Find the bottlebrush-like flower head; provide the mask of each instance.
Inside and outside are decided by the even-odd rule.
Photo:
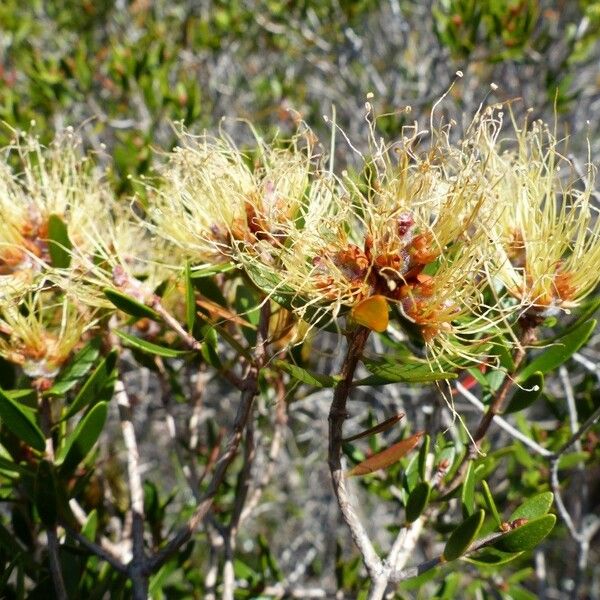
[[[498,241],[499,275],[509,293],[526,305],[532,314],[548,315],[577,306],[583,298],[595,288],[600,280],[600,222],[591,202],[595,173],[592,167],[588,167],[583,179],[577,174],[573,166],[561,153],[558,141],[545,124],[536,121],[530,128],[515,126],[517,138],[516,150],[502,152],[500,147],[489,166],[496,180],[492,190],[496,200],[504,209],[495,236]]]
[[[12,303],[5,305],[0,312],[0,356],[13,363],[20,365],[26,375],[32,378],[52,379],[56,376],[76,346],[80,343],[85,332],[95,326],[93,314],[88,311],[80,312],[68,299],[57,300],[54,294],[46,292],[38,292],[19,305]]]

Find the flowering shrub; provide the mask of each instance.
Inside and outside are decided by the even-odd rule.
[[[84,154],[71,130],[43,148],[34,136],[16,134],[0,168],[0,357],[0,471],[12,517],[0,530],[8,597],[43,597],[51,585],[56,597],[215,597],[294,597],[265,540],[260,542],[260,561],[251,566],[242,561],[236,545],[242,525],[252,515],[271,476],[293,402],[330,388],[328,459],[335,498],[365,568],[361,572],[338,559],[338,589],[374,599],[437,579],[451,589],[464,569],[473,596],[488,586],[488,575],[524,561],[554,528],[553,501],[571,533],[590,538],[595,530],[576,527],[561,496],[560,470],[574,447],[577,461],[593,460],[594,448],[582,455],[581,441],[600,413],[594,405],[582,427],[548,433],[513,426],[501,415],[520,412],[543,400],[545,377],[563,366],[592,336],[597,300],[590,298],[600,279],[600,225],[592,203],[595,170],[590,164],[583,171],[563,156],[562,144],[543,122],[516,123],[501,105],[482,109],[463,133],[443,122],[405,128],[399,140],[389,144],[378,138],[376,117],[368,104],[369,151],[361,153],[333,126],[330,152],[301,122],[296,136],[240,150],[229,138],[179,132],[179,143],[129,206],[116,198],[92,157]],[[132,377],[143,370],[152,373],[158,384],[174,455],[188,490],[162,498],[153,478],[143,481]],[[397,442],[382,444],[403,417],[398,413],[347,438],[341,431],[351,409],[346,402],[362,388],[426,390],[432,383],[445,423],[430,421],[421,432],[409,421]],[[385,558],[374,524],[365,525],[355,489],[401,508]],[[516,470],[502,460],[521,461],[531,451],[546,471],[518,499],[494,483],[495,469]],[[203,418],[203,394],[240,394],[226,436]],[[325,336],[346,337],[346,353],[335,371],[321,371],[315,357]],[[102,443],[120,422],[126,465],[109,460]],[[272,437],[264,466],[255,465],[256,428]],[[482,413],[474,427],[455,405],[460,394]],[[530,597],[516,575],[503,583],[506,597]],[[512,435],[504,447],[488,440],[494,422]],[[354,156],[352,169],[337,171],[333,159],[340,150]],[[412,555],[420,537],[430,540],[424,561],[417,563]],[[178,423],[174,417],[177,404],[188,408],[189,422]],[[445,563],[458,561],[479,568],[445,570]],[[114,470],[127,472],[127,485],[119,491]],[[370,452],[361,451],[363,437],[370,439]]]

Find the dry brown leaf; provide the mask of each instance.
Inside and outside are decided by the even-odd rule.
[[[418,432],[412,436],[393,445],[388,448],[373,455],[363,461],[345,473],[345,477],[349,477],[365,475],[381,469],[385,469],[399,460],[414,448],[423,436],[425,432]]]

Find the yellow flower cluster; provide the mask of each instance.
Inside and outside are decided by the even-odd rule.
[[[300,319],[317,323],[331,322],[343,314],[377,330],[386,329],[388,309],[402,323],[416,327],[432,353],[468,357],[481,353],[482,345],[523,316],[539,320],[557,310],[575,306],[599,283],[600,272],[595,266],[600,256],[599,226],[590,206],[594,171],[588,167],[584,180],[566,174],[570,163],[559,154],[559,143],[544,124],[516,126],[508,134],[501,106],[482,110],[459,141],[449,125],[424,131],[414,124],[395,144],[385,145],[372,130],[370,149],[352,172],[334,173],[309,134],[296,137],[284,151],[262,144],[245,155],[229,141],[185,135],[162,173],[165,183],[150,210],[154,232],[177,244],[188,258],[198,263],[233,260],[266,292],[293,310]]]
[[[538,320],[578,305],[600,281],[600,224],[592,204],[595,171],[590,165],[580,174],[560,151],[563,146],[544,123],[516,125],[499,106],[482,110],[460,137],[451,125],[407,127],[398,141],[386,145],[371,128],[367,153],[361,154],[349,143],[352,167],[339,173],[312,133],[306,128],[290,140],[267,143],[256,136],[256,145],[243,152],[228,138],[180,134],[180,145],[168,154],[143,202],[134,209],[114,195],[71,131],[44,149],[35,138],[17,136],[0,163],[0,355],[25,365],[45,347],[52,349],[27,372],[49,374],[68,354],[84,330],[114,309],[102,291],[112,286],[146,303],[159,287],[179,276],[186,261],[196,270],[231,262],[300,321],[320,326],[343,317],[383,332],[391,316],[399,326],[418,332],[432,354],[450,359],[481,357],[485,343],[523,318]],[[50,228],[56,221],[65,228],[58,241]],[[67,261],[56,260],[57,248],[67,254]],[[57,306],[62,317],[57,331]],[[177,282],[167,288],[178,292]]]

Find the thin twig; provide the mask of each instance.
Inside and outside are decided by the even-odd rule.
[[[553,453],[540,445],[508,423],[505,419],[498,415],[494,415],[492,421],[514,438],[521,442],[540,455],[546,457],[551,457]],[[481,412],[485,412],[485,405],[473,394],[458,381],[454,386],[464,398]]]
[[[415,577],[437,566],[446,562],[442,555],[424,562],[419,565],[396,571],[390,575],[390,582],[396,583],[408,579]],[[496,532],[488,535],[475,542],[464,552],[462,556],[467,556],[492,544],[505,533],[501,532]]]
[[[223,571],[223,589],[222,600],[233,600],[235,591],[235,581],[233,565],[233,561],[236,544],[236,539],[240,519],[247,497],[250,484],[252,467],[255,456],[254,429],[252,419],[249,419],[246,429],[246,437],[244,449],[244,463],[238,478],[238,483],[236,489],[234,505],[230,521],[224,533],[225,543],[225,561]]]
[[[570,437],[557,452],[555,456],[559,456],[563,454],[593,426],[600,418],[600,405]]]
[[[146,561],[145,568],[146,573],[154,572],[169,560],[191,537],[210,509],[229,466],[235,457],[252,409],[254,398],[258,392],[258,373],[264,362],[269,314],[269,306],[267,302],[262,306],[254,363],[249,366],[245,380],[245,387],[242,393],[234,423],[224,451],[217,460],[211,480],[204,495],[186,524],[178,531],[164,547]]]
[[[513,367],[512,371],[498,390],[481,418],[476,430],[472,437],[467,450],[453,479],[444,486],[443,491],[448,494],[455,490],[463,481],[470,461],[477,457],[479,453],[479,443],[483,440],[496,416],[502,413],[510,391],[514,383],[513,377],[526,356],[526,347],[536,340],[536,323],[524,319],[521,325],[521,332],[518,344],[513,356]]]
[[[129,549],[127,552],[128,556],[123,558],[120,546],[114,543],[110,540],[102,535],[97,536],[99,546],[108,554],[114,557],[120,557],[119,561],[125,560],[130,561],[130,554]],[[84,510],[74,497],[69,500],[69,507],[79,525],[83,527],[88,520],[88,516]]]
[[[110,564],[114,569],[121,573],[127,573],[127,567],[125,564],[109,551],[98,544],[90,540],[80,533],[70,528],[66,527],[66,529],[70,535],[74,537],[77,541],[91,553]]]
[[[352,385],[353,376],[370,332],[367,328],[359,327],[349,334],[347,350],[341,373],[342,378],[334,390],[333,398],[329,413],[329,441],[328,460],[334,489],[340,510],[344,520],[350,530],[353,539],[361,555],[370,577],[375,580],[381,575],[383,568],[382,561],[373,546],[365,529],[351,503],[344,476],[341,463],[342,443],[343,439],[342,430],[343,424],[346,418],[346,404]]]
[[[285,429],[287,425],[287,407],[285,399],[286,390],[282,378],[277,379],[277,402],[275,412],[275,422],[271,441],[267,458],[267,465],[264,467],[262,476],[254,488],[244,507],[239,520],[240,524],[244,522],[250,515],[258,504],[264,490],[272,479],[275,469],[276,463],[282,444]]]
[[[176,318],[171,315],[162,305],[160,297],[153,294],[147,303],[154,311],[160,315],[163,320],[182,340],[190,350],[199,351],[201,348],[201,343],[185,330]]]
[[[147,576],[143,569],[145,563],[144,540],[144,495],[139,463],[139,454],[133,421],[132,410],[129,398],[122,381],[118,379],[115,385],[115,396],[117,401],[122,434],[127,454],[127,466],[130,497],[130,507],[132,523],[132,558],[128,566],[128,572],[133,584],[133,599],[140,600],[147,598],[148,592],[148,583]]]

